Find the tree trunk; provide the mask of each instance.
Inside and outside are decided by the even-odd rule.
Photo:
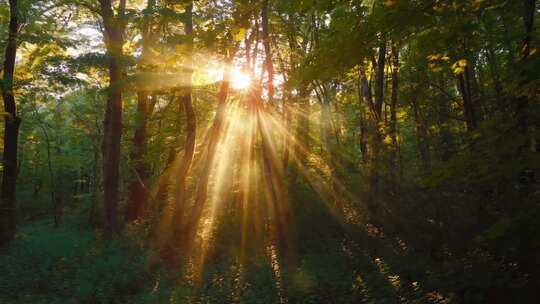
[[[265,50],[265,66],[267,71],[268,81],[268,91],[269,101],[271,102],[273,98],[274,92],[273,79],[274,75],[274,71],[272,59],[272,55],[270,45],[269,31],[268,24],[268,0],[263,0],[261,16],[262,20],[263,41],[263,45]]]
[[[150,173],[146,159],[147,149],[147,126],[149,117],[151,114],[149,107],[149,92],[143,86],[137,93],[138,102],[137,103],[136,127],[133,139],[133,146],[134,150],[130,156],[131,162],[134,164],[135,178],[130,184],[125,216],[127,221],[132,221],[136,220],[141,216],[146,204],[148,197],[148,190],[146,184]],[[142,34],[142,50],[139,69],[140,73],[145,70],[146,60],[149,55],[151,23],[151,19],[149,15],[145,15],[143,23]],[[147,10],[151,11],[155,5],[155,0],[148,0],[147,5]]]
[[[309,92],[308,87],[304,86],[299,89],[299,96],[297,104],[296,114],[295,114],[297,123],[296,126],[293,144],[293,159],[294,163],[298,163],[300,166],[294,170],[291,179],[291,184],[295,184],[298,180],[299,172],[306,163],[305,150],[309,150],[310,146],[309,127],[310,129],[310,113]]]
[[[126,221],[132,221],[136,220],[141,216],[148,197],[148,191],[146,184],[149,174],[148,165],[145,160],[147,151],[147,123],[149,114],[148,107],[149,95],[147,91],[139,91],[137,94],[138,100],[137,104],[136,125],[133,140],[133,151],[130,156],[130,160],[134,166],[135,175],[134,179],[129,186],[129,191],[125,214]]]
[[[374,106],[376,118],[379,122],[381,119],[382,107],[384,100],[384,82],[385,76],[386,44],[386,40],[382,38],[381,44],[379,48],[378,57],[376,68],[375,83],[375,101]]]
[[[428,174],[430,171],[430,162],[429,145],[427,141],[427,128],[424,121],[421,117],[420,112],[417,101],[414,99],[412,100],[413,116],[416,127],[416,134],[418,145],[419,154],[422,167],[424,174]]]
[[[206,160],[199,179],[193,212],[191,213],[189,222],[186,228],[186,237],[191,238],[196,231],[207,199],[208,191],[208,187],[211,170],[215,159],[218,143],[222,132],[226,106],[226,101],[229,93],[230,83],[230,68],[229,66],[231,58],[226,58],[224,76],[218,95],[218,104],[212,127],[210,130],[210,136],[207,151]]]
[[[176,158],[177,154],[176,147],[176,141],[171,144],[168,150],[167,157],[163,171],[160,176],[158,184],[158,189],[155,198],[159,203],[157,206],[157,210],[161,210],[164,205],[166,205],[168,198],[168,193],[170,184],[171,174],[172,167]],[[178,104],[178,115],[184,111],[181,101]],[[181,132],[180,124],[180,120],[177,118],[175,127],[178,129],[178,132]],[[171,103],[177,98],[173,95],[171,95]],[[161,126],[161,120],[160,123]]]
[[[335,147],[334,140],[332,134],[332,115],[330,103],[327,96],[322,93],[318,95],[321,108],[320,122],[321,130],[321,139],[326,150],[328,157],[328,163],[332,172],[333,177],[335,169],[335,163],[334,154]]]
[[[101,13],[105,30],[104,36],[109,63],[109,82],[108,97],[106,105],[104,122],[103,159],[104,191],[104,200],[105,222],[104,230],[106,238],[110,238],[114,234],[119,234],[120,230],[118,218],[119,182],[120,147],[121,143],[122,123],[122,94],[123,78],[122,55],[124,25],[123,17],[125,9],[125,0],[121,0],[119,4],[118,16],[114,16],[111,0],[100,0]]]
[[[398,52],[399,46],[394,43],[392,45],[392,75],[391,80],[392,84],[390,112],[389,134],[392,142],[391,153],[392,170],[396,169],[398,157],[397,124],[397,114],[396,116],[398,98],[399,74],[399,54]]]
[[[283,106],[284,108],[284,124],[285,132],[283,140],[283,159],[282,157],[283,168],[286,170],[288,166],[290,157],[291,138],[292,134],[289,131],[292,125],[292,115],[290,107],[286,102],[292,98],[290,92],[286,87],[284,94]]]
[[[378,222],[383,214],[382,201],[380,198],[381,178],[380,171],[382,146],[383,142],[383,135],[380,129],[382,114],[382,106],[384,102],[384,87],[386,56],[386,41],[383,37],[379,48],[378,59],[376,64],[375,81],[374,119],[375,125],[374,124],[373,134],[371,160],[369,179],[370,188],[369,197],[367,200],[367,206],[374,220]]]
[[[537,114],[531,113],[529,97],[525,94],[517,98],[515,112],[517,127],[520,133],[525,135],[528,139],[517,149],[518,157],[522,157],[524,151],[528,150],[532,152],[538,152],[539,148],[538,143],[538,139],[534,132],[536,128],[540,127],[540,120]],[[519,77],[520,75],[519,86],[526,87],[530,82],[535,80],[531,75],[537,75],[526,70],[531,52],[531,45],[533,42],[534,20],[536,9],[536,0],[523,0],[523,19],[525,30],[525,35],[522,48],[522,52],[519,64]],[[520,183],[521,193],[521,197],[527,197],[534,192],[536,176],[536,172],[529,167],[521,173]],[[540,275],[534,272],[535,278]]]
[[[188,36],[188,54],[186,60],[186,68],[188,71],[186,77],[186,87],[180,99],[183,105],[187,120],[186,137],[184,144],[184,153],[177,172],[176,179],[175,211],[174,213],[175,219],[173,224],[177,228],[181,228],[181,221],[187,197],[186,194],[186,180],[193,158],[195,146],[196,132],[196,119],[192,101],[192,88],[191,90],[192,77],[191,64],[193,45],[192,30],[193,32],[192,12],[193,4],[191,2],[186,9],[187,18],[185,24],[185,31]]]
[[[493,48],[488,47],[486,50],[486,54],[487,60],[489,67],[491,76],[493,80],[494,88],[496,94],[499,99],[502,96],[503,92],[503,88],[500,76],[498,60],[497,61],[497,56],[494,51]]]
[[[470,94],[470,87],[468,83],[468,77],[466,77],[465,73],[462,73],[457,76],[458,78],[458,86],[460,93],[462,97],[463,104],[463,108],[467,129],[469,131],[475,130],[477,126],[475,117],[474,112],[474,108],[472,102],[472,98]]]
[[[359,115],[360,125],[360,149],[362,154],[362,158],[365,163],[369,162],[368,147],[368,137],[367,118],[365,114],[364,108],[367,107],[372,113],[374,112],[372,96],[371,92],[364,68],[360,66],[358,71],[359,75],[359,85],[358,90],[360,111]]]
[[[17,0],[9,0],[10,10],[10,19],[8,33],[8,39],[5,51],[5,58],[3,68],[3,74],[2,96],[4,103],[4,110],[8,115],[5,119],[3,155],[2,185],[0,197],[0,246],[5,244],[12,240],[16,231],[16,189],[17,167],[17,151],[19,128],[21,120],[17,113],[16,103],[13,91],[13,82],[17,45],[18,27],[19,29],[18,17]]]
[[[525,37],[523,43],[522,53],[522,57],[525,58],[529,56],[531,49],[531,45],[533,41],[534,21],[536,9],[536,0],[523,0],[524,7],[523,19],[525,30]]]
[[[275,149],[271,146],[273,142],[270,137],[272,132],[264,122],[262,116],[265,110],[262,103],[261,92],[257,92],[255,98],[257,99],[256,110],[258,128],[261,134],[262,143],[263,167],[266,183],[271,195],[272,204],[275,212],[273,225],[276,230],[276,235],[279,248],[283,255],[289,257],[290,242],[284,230],[290,227],[289,222],[290,218],[283,181],[283,167],[277,156]],[[267,71],[268,79],[267,83],[268,97],[269,104],[272,104],[274,96],[274,86],[273,84],[274,70],[272,59],[272,53],[270,43],[268,21],[268,0],[263,0],[261,12],[262,24],[263,43],[265,51],[265,65],[264,67]],[[290,261],[290,258],[283,258]]]

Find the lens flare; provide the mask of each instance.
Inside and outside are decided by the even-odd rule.
[[[239,70],[235,69],[233,69],[231,73],[231,84],[232,88],[239,90],[247,89],[251,84],[251,77],[247,74]]]

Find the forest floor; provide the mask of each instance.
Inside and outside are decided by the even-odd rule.
[[[103,242],[98,233],[88,228],[86,222],[73,217],[67,219],[56,229],[51,220],[38,220],[23,225],[12,245],[0,255],[0,303],[375,303],[449,303],[452,296],[451,290],[460,289],[455,284],[464,284],[479,278],[463,278],[450,287],[445,282],[444,269],[437,269],[417,252],[410,252],[405,244],[397,237],[389,237],[374,228],[345,226],[334,219],[312,191],[305,189],[292,194],[299,199],[295,205],[303,211],[296,212],[295,225],[297,240],[295,247],[296,265],[289,275],[280,277],[270,256],[263,254],[253,257],[242,267],[227,235],[234,229],[227,228],[228,223],[223,223],[208,255],[200,282],[195,284],[186,271],[164,266],[160,263],[152,263],[147,244],[132,231],[111,242]]]

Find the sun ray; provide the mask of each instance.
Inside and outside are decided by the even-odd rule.
[[[308,147],[316,138],[303,136],[299,120],[306,119],[312,124],[310,111],[288,102],[278,106],[263,103],[260,88],[251,85],[252,80],[238,69],[230,67],[230,89],[225,105],[219,132],[215,133],[215,121],[206,126],[197,146],[191,172],[196,183],[204,170],[208,170],[207,196],[199,207],[193,194],[185,212],[194,235],[183,245],[182,254],[187,257],[185,271],[189,271],[191,280],[196,284],[201,284],[208,259],[214,256],[219,228],[223,220],[223,211],[231,206],[238,206],[239,224],[238,247],[235,251],[239,267],[247,267],[248,257],[253,249],[262,250],[271,266],[280,302],[286,301],[285,285],[294,268],[294,248],[295,238],[292,207],[288,197],[288,178],[285,174],[288,166],[294,166],[299,175],[321,198],[332,215],[341,223],[350,222],[344,214],[345,206],[342,201],[353,197],[346,190],[344,185],[331,173],[330,166],[324,156],[313,153]],[[171,226],[172,207],[162,217],[162,231]],[[208,69],[209,79],[223,77],[222,68]],[[209,146],[212,136],[217,136],[215,155],[209,158]],[[283,159],[287,148],[289,152],[288,160]],[[174,184],[174,179],[168,178],[167,182]],[[180,152],[176,158],[182,158]],[[211,163],[205,164],[210,159]]]

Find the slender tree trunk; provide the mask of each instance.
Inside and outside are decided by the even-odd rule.
[[[386,50],[387,48],[385,39],[382,39],[381,44],[379,48],[378,57],[376,68],[375,83],[375,100],[374,107],[377,120],[381,121],[382,110],[382,106],[384,102],[384,85],[386,61]]]
[[[186,74],[186,87],[180,99],[184,107],[187,122],[186,135],[186,139],[184,143],[184,153],[177,172],[176,178],[175,213],[174,212],[175,219],[173,224],[177,228],[181,228],[181,221],[187,197],[186,192],[186,180],[193,158],[195,148],[196,130],[196,119],[192,101],[192,91],[191,87],[192,79],[191,62],[192,58],[193,42],[192,34],[193,30],[192,13],[193,4],[191,2],[186,9],[186,14],[185,31],[188,36],[188,51],[186,67],[189,70]]]
[[[13,81],[17,48],[18,28],[19,30],[17,0],[9,0],[10,12],[10,19],[8,33],[8,40],[6,45],[3,72],[2,96],[4,103],[4,110],[8,115],[5,119],[3,155],[2,185],[0,197],[0,246],[7,243],[13,239],[16,231],[16,189],[17,167],[17,151],[19,128],[21,120],[17,113],[16,103],[13,91]]]
[[[540,119],[537,112],[533,113],[530,109],[530,101],[527,95],[518,97],[516,108],[516,112],[517,124],[519,132],[527,137],[525,143],[519,147],[518,151],[520,159],[526,149],[534,153],[538,153],[539,148],[537,138],[535,134],[540,126]],[[525,32],[520,63],[520,86],[524,86],[532,81],[536,80],[537,73],[532,73],[528,71],[526,66],[529,61],[535,37],[533,34],[537,0],[523,0],[523,19]],[[537,289],[540,276],[540,264],[537,247],[530,246],[536,250],[523,250],[525,253],[521,255],[519,261],[528,272],[531,278],[527,283],[528,287],[532,290]],[[526,169],[521,172],[520,181],[521,195],[523,198],[528,197],[537,192],[537,176],[538,170],[535,170],[533,166],[528,165]]]
[[[261,16],[262,20],[262,25],[263,43],[265,51],[265,66],[267,71],[268,81],[268,87],[267,85],[268,91],[269,101],[271,102],[273,98],[274,94],[274,88],[273,83],[274,71],[272,59],[272,54],[270,44],[269,30],[268,23],[268,0],[263,0]]]
[[[536,10],[536,0],[523,0],[523,24],[525,29],[525,33],[522,48],[522,53],[520,65],[521,69],[521,78],[522,76],[521,85],[529,81],[530,76],[528,76],[524,68],[525,62],[528,58],[531,52],[531,45],[533,41],[534,22],[534,18]],[[528,114],[529,101],[526,96],[523,96],[518,99],[517,106],[517,115],[520,127],[524,133],[529,133],[529,122],[530,118]]]
[[[497,95],[497,97],[501,97],[501,96],[503,92],[503,88],[502,83],[500,77],[499,66],[496,54],[495,53],[492,47],[491,49],[490,47],[486,49],[486,55],[489,66],[490,73],[493,80],[494,88],[495,92]]]
[[[47,163],[47,167],[49,176],[50,184],[50,192],[51,204],[53,208],[53,212],[55,227],[59,226],[60,222],[59,202],[57,197],[57,193],[58,187],[53,168],[52,164],[51,141],[46,126],[40,118],[39,113],[35,105],[32,104],[36,121],[43,134],[45,141],[46,147]]]
[[[309,135],[310,123],[310,113],[309,92],[308,88],[305,86],[299,89],[299,99],[297,105],[296,114],[295,114],[297,123],[295,131],[294,149],[293,152],[294,161],[300,164],[299,168],[293,171],[293,175],[291,179],[291,184],[298,182],[299,171],[306,163],[306,159],[304,149],[307,150],[310,148],[310,139]]]
[[[109,238],[114,234],[119,234],[120,230],[118,217],[119,183],[120,147],[121,142],[122,126],[122,94],[123,78],[122,55],[124,24],[125,0],[120,0],[118,12],[118,16],[115,16],[112,7],[111,0],[100,0],[101,13],[105,30],[104,34],[109,64],[109,82],[108,97],[105,112],[104,126],[103,155],[104,195],[105,227],[104,227],[105,237]]]
[[[148,198],[148,191],[146,184],[150,173],[146,159],[147,149],[147,126],[149,117],[151,114],[149,107],[149,93],[147,89],[143,87],[137,93],[138,102],[137,103],[136,126],[133,139],[133,151],[130,156],[131,161],[134,165],[135,177],[129,186],[129,192],[125,215],[126,221],[133,221],[138,219],[142,214]],[[148,55],[150,56],[149,52],[151,35],[151,16],[145,15],[143,23],[142,34],[142,49],[141,58],[139,64],[139,72],[145,71],[145,67]],[[147,0],[147,10],[151,11],[155,5],[155,0]]]
[[[164,170],[159,179],[158,189],[155,196],[157,201],[159,202],[157,210],[161,210],[163,206],[168,200],[168,192],[170,184],[171,174],[172,167],[177,155],[176,146],[176,142],[174,142],[171,147],[169,147],[165,164]],[[178,114],[182,113],[183,109],[183,105],[180,100],[178,103]],[[180,121],[181,120],[177,119],[177,126],[178,132],[181,132],[180,125]],[[171,97],[172,103],[176,98],[173,94]]]
[[[287,170],[290,158],[291,134],[288,130],[290,129],[292,121],[292,115],[291,111],[290,102],[292,98],[291,90],[288,82],[288,78],[285,72],[286,70],[285,63],[278,51],[277,51],[280,68],[283,74],[283,78],[284,82],[282,94],[282,117],[284,121],[284,125],[283,126],[286,131],[283,134],[282,147],[283,151],[282,164],[283,171]],[[294,67],[294,63],[292,57],[292,51],[290,52],[289,61],[291,67]],[[274,42],[274,46],[278,43]]]
[[[92,176],[91,199],[91,204],[88,217],[88,223],[92,228],[95,223],[95,212],[97,204],[99,187],[99,158],[100,152],[98,146],[95,146],[93,153]]]
[[[472,98],[470,94],[470,87],[468,83],[468,77],[466,77],[465,73],[462,73],[457,76],[458,78],[458,86],[460,93],[462,97],[464,114],[467,128],[468,131],[472,131],[475,130],[477,126],[474,112],[474,108],[472,102]]]
[[[371,90],[364,68],[360,66],[358,71],[359,75],[359,85],[358,90],[360,109],[359,117],[360,123],[360,149],[362,154],[362,158],[365,163],[369,162],[368,147],[368,132],[367,123],[368,123],[366,114],[364,110],[366,106],[373,114],[374,110]]]
[[[330,102],[327,97],[322,94],[318,94],[321,109],[320,121],[321,129],[321,139],[326,150],[328,157],[328,162],[331,168],[332,176],[334,175],[335,167],[334,151],[335,147],[333,138],[332,133],[332,116]]]
[[[535,134],[535,129],[540,127],[540,119],[536,113],[531,113],[529,97],[526,95],[518,96],[515,110],[516,122],[519,132],[527,138],[521,146],[517,149],[518,157],[523,157],[524,151],[528,150],[532,152],[538,152],[539,148],[537,136]],[[522,47],[522,52],[519,64],[519,77],[520,75],[519,85],[523,87],[535,80],[533,75],[537,75],[527,70],[528,61],[531,54],[531,46],[533,43],[534,20],[536,9],[536,0],[523,0],[523,23],[525,31],[524,39]],[[527,197],[534,192],[536,176],[536,171],[529,167],[521,173],[520,181],[521,197]],[[534,273],[536,277],[540,276],[536,270]]]
[[[286,88],[284,90],[283,106],[284,114],[284,124],[285,132],[283,140],[283,168],[286,170],[288,166],[289,162],[290,155],[291,139],[292,134],[288,132],[292,125],[292,114],[290,109],[290,105],[288,103],[291,99],[290,89]]]
[[[262,143],[263,167],[266,182],[269,189],[274,210],[273,224],[276,231],[277,244],[285,262],[288,263],[293,261],[290,254],[291,247],[290,236],[286,233],[286,229],[291,228],[290,221],[290,211],[288,206],[284,184],[283,168],[282,163],[278,157],[275,149],[272,145],[271,136],[272,132],[264,122],[263,117],[265,110],[263,106],[260,91],[254,96],[257,100],[257,120],[258,128],[261,134]],[[263,41],[265,52],[265,62],[264,69],[266,69],[268,77],[267,86],[269,103],[271,106],[274,96],[274,86],[273,82],[274,72],[268,22],[268,0],[263,0],[261,12]]]
[[[96,110],[94,118],[94,124],[96,133],[93,139],[93,151],[92,174],[92,185],[91,189],[92,193],[91,200],[91,204],[88,218],[88,222],[89,226],[94,227],[96,223],[95,213],[98,202],[100,183],[100,174],[99,170],[100,166],[100,143],[102,136],[101,122],[99,120],[99,114]],[[97,102],[97,99],[94,95],[94,102]]]
[[[417,101],[414,99],[412,100],[413,116],[416,127],[416,134],[418,145],[419,154],[423,172],[426,174],[430,172],[430,162],[429,145],[427,141],[427,128],[424,121],[421,117],[420,112]]]
[[[378,57],[375,74],[375,86],[374,117],[375,127],[374,125],[372,145],[371,162],[369,176],[370,192],[367,201],[367,206],[372,215],[373,221],[378,221],[383,214],[382,201],[380,198],[380,192],[381,185],[380,170],[383,139],[383,135],[380,129],[382,122],[382,106],[384,102],[384,86],[386,59],[386,41],[383,37],[379,48]]]
[[[149,174],[148,165],[146,161],[147,145],[147,123],[149,114],[148,107],[149,95],[147,91],[139,91],[137,94],[137,108],[136,127],[132,141],[133,145],[133,150],[130,156],[130,161],[133,163],[135,176],[133,181],[129,184],[129,190],[128,199],[125,212],[125,217],[126,221],[132,221],[136,220],[142,215],[148,196],[148,191],[146,184]]]
[[[528,57],[531,51],[531,45],[533,41],[533,37],[534,23],[536,8],[536,0],[523,0],[523,7],[524,11],[523,15],[523,19],[525,31],[525,37],[523,42],[522,55],[524,58]]]
[[[367,161],[368,153],[367,148],[368,150],[367,141],[366,119],[363,109],[362,105],[359,112],[359,123],[360,127],[359,140],[360,149],[362,160],[363,162]]]
[[[397,110],[399,82],[399,54],[398,52],[399,46],[394,43],[392,45],[392,73],[391,77],[392,87],[391,96],[390,111],[390,115],[389,134],[392,142],[391,155],[392,168],[395,169],[398,163],[398,152],[397,129],[397,116],[396,114]]]
[[[226,58],[224,76],[218,95],[218,105],[212,126],[210,132],[210,136],[207,151],[206,160],[202,169],[198,184],[194,207],[190,217],[189,223],[186,228],[186,237],[191,238],[196,231],[208,196],[208,186],[212,167],[214,163],[219,140],[223,129],[224,117],[227,105],[226,103],[229,92],[230,84],[230,69],[229,65],[231,58]]]

